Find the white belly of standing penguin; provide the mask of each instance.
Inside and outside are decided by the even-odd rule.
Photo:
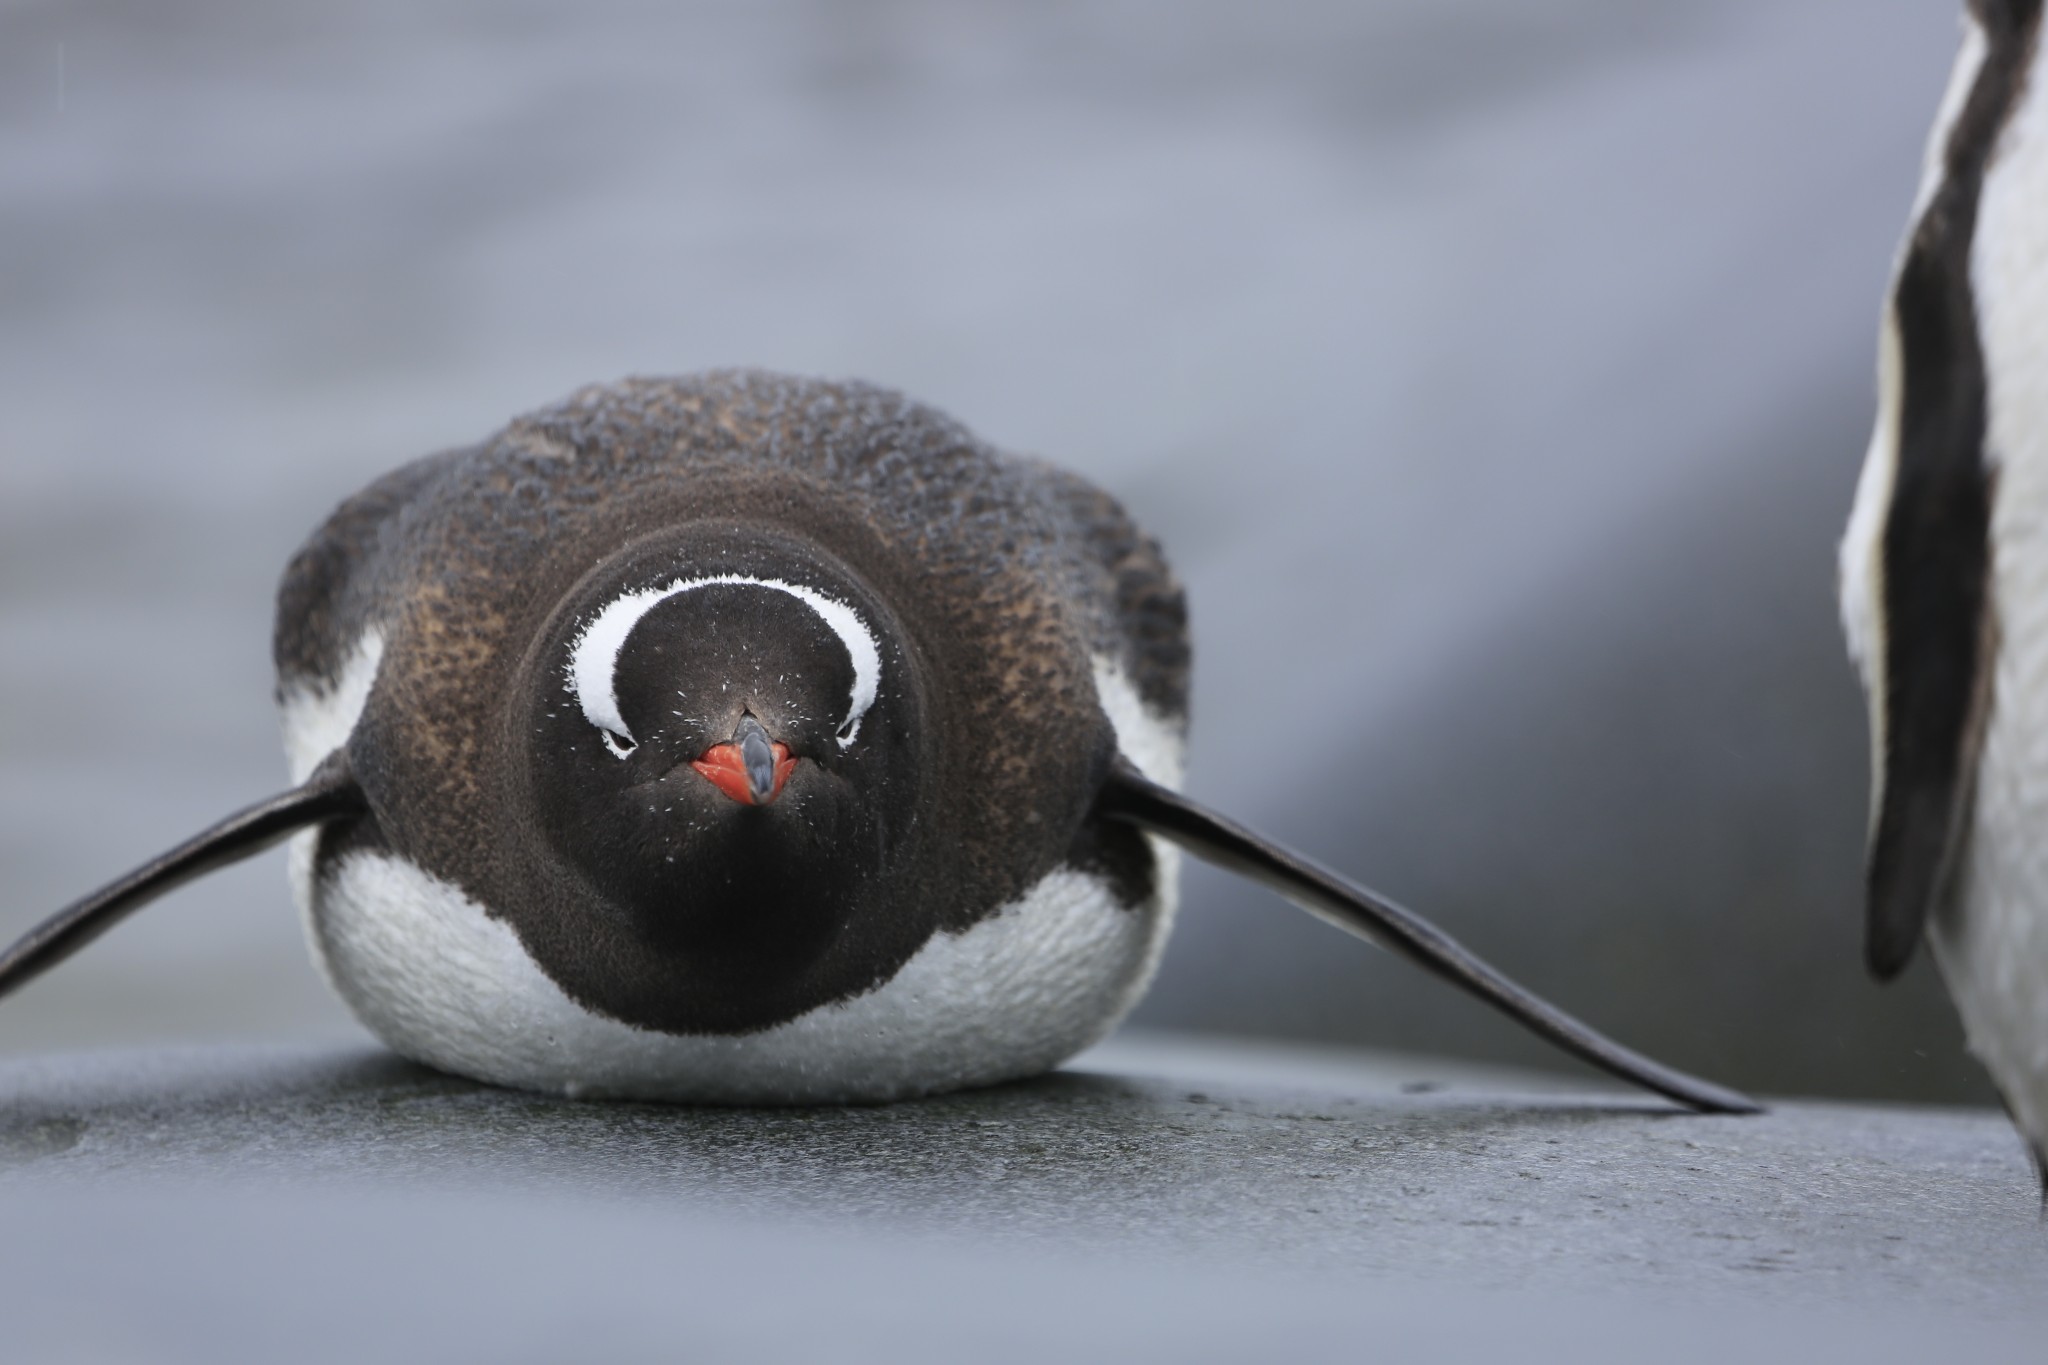
[[[291,842],[291,878],[317,963],[356,1017],[393,1050],[426,1064],[501,1084],[576,1096],[729,1103],[809,1103],[889,1100],[1042,1073],[1103,1037],[1143,995],[1167,937],[1177,899],[1179,850],[1148,835],[1158,868],[1153,898],[1135,908],[1119,904],[1103,879],[1067,867],[1054,870],[1015,901],[961,933],[937,933],[894,977],[874,989],[765,1030],[741,1035],[676,1035],[634,1027],[586,1010],[541,972],[509,926],[457,887],[394,855],[355,851],[334,860],[314,880],[315,829]],[[370,690],[382,651],[374,634],[363,641],[333,686],[288,689],[283,712],[286,748],[299,778],[347,738]],[[1172,728],[1147,712],[1116,668],[1096,668],[1098,692],[1126,756],[1153,780],[1179,785],[1182,741]]]
[[[1993,511],[1992,586],[1998,633],[1987,725],[1979,757],[1971,825],[1954,898],[1931,917],[1929,939],[1964,1024],[1971,1048],[1995,1079],[2018,1124],[2037,1144],[2048,1137],[2048,449],[2030,449],[2048,435],[2045,421],[2030,442],[2013,433],[2001,464]]]
[[[1996,685],[2017,703],[1995,709],[1980,760],[1976,815],[1955,899],[1932,917],[1930,941],[1963,1021],[1970,1046],[1997,1083],[2021,1129],[2038,1142],[2048,1135],[2048,981],[2042,966],[2048,963],[2048,751],[2048,716],[2042,716],[2041,692],[2032,706],[2017,691],[2020,673],[2032,673],[2034,686],[2048,685],[2048,651],[2036,646],[2025,659],[2001,659]]]
[[[2048,1142],[2048,233],[2048,92],[2036,74],[2000,138],[1996,171],[1985,179],[1970,266],[1987,379],[1987,455],[1994,465],[1991,585],[1997,635],[1990,707],[1979,763],[1971,833],[1955,901],[1934,919],[1930,938],[1975,1052],[1995,1078],[2019,1125],[2038,1147]]]

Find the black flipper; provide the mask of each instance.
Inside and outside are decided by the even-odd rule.
[[[1513,982],[1424,919],[1146,778],[1120,758],[1098,797],[1097,813],[1167,837],[1205,860],[1264,883],[1327,921],[1398,953],[1496,1007],[1550,1042],[1615,1076],[1703,1112],[1746,1114],[1762,1112],[1761,1106],[1741,1094],[1674,1070],[1620,1045]]]
[[[136,909],[184,883],[263,851],[306,826],[368,811],[367,802],[339,750],[301,786],[248,807],[57,913],[0,953],[0,996],[5,996],[69,957]]]

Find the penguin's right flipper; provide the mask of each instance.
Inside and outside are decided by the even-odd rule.
[[[265,850],[304,827],[368,811],[366,799],[339,749],[301,786],[248,807],[50,917],[0,953],[0,996],[5,996],[69,957],[136,909],[188,881]]]
[[[1954,243],[1957,215],[1928,212],[1915,232],[1893,290],[1887,346],[1896,352],[1883,399],[1895,417],[1880,423],[1870,459],[1893,462],[1890,493],[1864,578],[1876,588],[1875,600],[1861,604],[1880,624],[1859,652],[1872,714],[1876,798],[1866,875],[1865,965],[1878,980],[1891,979],[1909,963],[1932,912],[1951,894],[1965,844],[1989,704],[1997,637],[1990,600],[1991,516],[1996,482],[1985,460],[1986,383],[1968,290],[1968,235]]]
[[[1739,1093],[1672,1069],[1612,1040],[1511,980],[1422,917],[1365,889],[1146,778],[1120,758],[1098,795],[1097,814],[1168,838],[1204,860],[1264,883],[1320,918],[1396,952],[1481,999],[1564,1050],[1613,1075],[1702,1112],[1749,1114],[1761,1112],[1761,1106]]]

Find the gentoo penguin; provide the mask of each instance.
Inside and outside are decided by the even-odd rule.
[[[1155,967],[1175,906],[1177,846],[1235,869],[1458,982],[1595,1065],[1700,1110],[1748,1112],[1748,1100],[1629,1052],[1513,984],[1425,922],[1179,796],[1190,660],[1182,594],[1158,548],[1107,495],[1049,465],[999,455],[942,415],[888,391],[756,372],[590,387],[476,445],[404,466],[342,505],[288,566],[280,592],[274,649],[293,790],[239,814],[56,916],[0,957],[0,993],[20,984],[168,886],[293,834],[290,870],[318,963],[357,1017],[400,1054],[471,1078],[562,1094],[712,1102],[879,1101],[1046,1071],[1105,1034],[1134,1004]]]
[[[1866,685],[1873,740],[1872,832],[1867,870],[1866,964],[1880,980],[1897,975],[1926,935],[1977,1053],[2035,1155],[2048,1198],[2048,82],[2040,68],[2042,0],[1970,0],[1962,49],[1932,134],[1918,196],[1881,327],[1877,420],[1841,551],[1841,603],[1848,642]]]

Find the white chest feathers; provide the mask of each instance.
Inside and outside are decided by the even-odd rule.
[[[1100,1039],[1137,1003],[1158,961],[1177,902],[1178,850],[1152,839],[1158,872],[1153,900],[1135,908],[1120,905],[1102,879],[1070,868],[1056,869],[1018,899],[960,934],[937,934],[890,980],[863,995],[828,1005],[768,1030],[737,1036],[679,1036],[642,1029],[591,1013],[566,995],[529,957],[512,929],[456,887],[395,856],[355,851],[329,861],[314,879],[316,830],[293,840],[290,872],[317,962],[356,1016],[394,1050],[427,1064],[492,1082],[577,1096],[739,1103],[877,1101],[985,1084],[1042,1072]],[[379,651],[366,641],[333,689],[288,689],[284,706],[287,748],[294,772],[307,771],[351,731],[376,670]],[[1119,671],[1098,666],[1097,686],[1126,756],[1156,781],[1179,783],[1182,745],[1176,729],[1148,712]]]
[[[2048,229],[2048,87],[2037,64],[2004,128],[1980,197],[1970,266],[1989,401],[1986,457],[1996,470],[1991,527],[1991,595],[1998,628],[1990,708],[1979,758],[1971,829],[1955,903],[1934,920],[1930,937],[1974,1050],[1995,1078],[2018,1123],[2038,1149],[2048,1148]]]

